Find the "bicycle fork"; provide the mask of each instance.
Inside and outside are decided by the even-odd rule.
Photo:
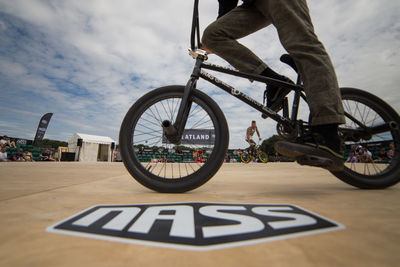
[[[180,144],[181,138],[183,134],[192,104],[191,97],[192,92],[196,87],[200,72],[201,68],[201,65],[206,58],[206,55],[196,54],[196,62],[192,73],[190,78],[185,87],[184,92],[176,118],[174,123],[168,120],[164,120],[162,123],[162,127],[165,135],[168,141],[173,144],[178,145]]]

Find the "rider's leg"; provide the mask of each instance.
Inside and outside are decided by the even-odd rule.
[[[243,7],[239,6],[209,25],[204,31],[202,38],[202,43],[210,50],[230,63],[234,67],[240,71],[259,74],[263,72],[268,66],[250,50],[241,44],[236,40],[255,32],[271,24],[271,21],[264,16],[254,7]]]
[[[338,124],[345,123],[344,114],[341,98],[336,75],[330,58],[323,45],[318,39],[314,31],[307,4],[305,0],[281,0],[277,1],[269,0],[259,0],[255,2],[255,7],[266,16],[270,16],[274,25],[277,29],[281,43],[293,58],[298,68],[303,80],[312,116],[312,125]]]
[[[261,74],[268,66],[259,58],[247,48],[235,41],[273,23],[278,31],[281,42],[294,59],[302,76],[304,82],[312,116],[313,125],[344,123],[343,110],[336,75],[329,57],[323,46],[315,34],[306,1],[281,0],[277,1],[271,0],[255,0],[253,7],[238,7],[225,15],[208,26],[204,32],[202,40],[206,47],[226,60],[233,66],[242,71]]]
[[[256,144],[254,140],[252,138],[249,143],[250,143],[250,148],[251,154],[254,158],[255,156],[255,148]]]
[[[338,124],[345,123],[344,113],[340,93],[336,76],[332,63],[324,47],[315,34],[306,1],[304,0],[282,0],[278,1],[266,0],[259,0],[255,2],[256,7],[265,15],[269,15],[278,31],[279,36],[282,44],[294,59],[304,82],[308,102],[312,118],[312,135],[306,137],[300,140],[297,140],[296,144],[285,142],[281,143],[277,143],[277,150],[282,154],[293,157],[302,156],[314,156],[331,159],[336,165],[329,169],[336,170],[343,168],[343,162],[341,150],[341,141],[338,135],[337,128]]]
[[[278,30],[281,42],[286,49],[293,57],[304,81],[312,117],[313,131],[321,135],[324,141],[306,140],[301,142],[312,147],[317,146],[316,151],[307,148],[307,153],[313,152],[318,155],[335,157],[340,154],[340,140],[337,134],[337,125],[345,122],[342,104],[336,76],[331,62],[323,46],[315,35],[307,5],[305,0],[282,0],[278,1],[268,0],[255,0],[254,5],[249,8],[238,7],[209,26],[205,31],[203,37],[203,43],[211,50],[226,60],[239,70],[256,73],[261,73],[267,66],[248,49],[238,43],[235,39],[241,38],[266,26],[272,21]],[[321,148],[327,148],[327,154],[321,152]],[[331,151],[337,152],[332,155]]]
[[[254,6],[246,7],[239,6],[209,25],[205,30],[203,34],[202,41],[205,47],[224,59],[237,69],[244,72],[259,74],[276,79],[288,82],[292,82],[290,79],[277,73],[273,70],[250,50],[235,40],[241,38],[261,29],[271,24],[270,16],[265,16],[257,9]],[[287,94],[290,90],[281,90],[281,88],[273,86],[269,86],[267,93],[267,106],[277,111],[281,108],[279,105],[273,106],[272,104],[278,99]]]

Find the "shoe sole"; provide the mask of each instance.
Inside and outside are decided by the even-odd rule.
[[[275,143],[275,150],[279,153],[283,155],[296,160],[299,164],[325,168],[330,171],[343,171],[344,165],[343,158],[339,158],[331,154],[331,153],[320,148],[282,141]]]

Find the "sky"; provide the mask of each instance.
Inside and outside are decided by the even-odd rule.
[[[167,85],[185,85],[195,63],[188,53],[193,1],[171,0],[84,0],[0,0],[0,91],[1,95],[0,114],[0,134],[33,140],[40,117],[49,112],[54,113],[44,138],[66,141],[75,133],[80,133],[109,136],[118,142],[119,128],[126,112],[138,98],[155,88]],[[400,15],[400,2],[391,0],[370,1],[366,0],[309,0],[308,4],[316,33],[325,46],[334,64],[340,86],[360,88],[379,96],[399,112],[400,108]],[[244,138],[246,129],[252,120],[256,120],[263,139],[276,134],[274,120],[262,120],[259,113],[205,81],[199,81],[198,89],[205,91],[219,104],[226,116],[230,132],[230,148],[247,148]],[[280,43],[274,27],[270,26],[240,40],[275,70],[295,80],[296,74],[289,67],[279,61],[279,56],[285,52]],[[217,76],[261,102],[265,85],[225,76]],[[218,7],[217,0],[200,0],[200,21],[202,30],[216,18]],[[230,65],[215,55],[210,55],[208,62],[225,66]]]

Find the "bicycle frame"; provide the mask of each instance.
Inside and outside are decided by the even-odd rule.
[[[211,83],[255,109],[270,118],[281,124],[286,129],[290,131],[295,129],[299,131],[301,126],[297,120],[298,111],[299,107],[300,97],[306,100],[304,93],[304,88],[300,85],[301,81],[299,77],[296,85],[271,78],[266,77],[259,75],[243,72],[203,62],[208,59],[206,52],[200,49],[196,49],[196,47],[201,47],[200,38],[200,33],[198,7],[199,0],[195,0],[194,6],[191,35],[191,47],[189,53],[196,61],[193,71],[189,80],[186,85],[182,100],[174,125],[167,121],[163,122],[163,126],[166,136],[171,143],[178,144],[183,132],[191,106],[190,96],[192,90],[196,89],[197,80],[201,78]],[[283,117],[254,99],[230,85],[224,82],[201,69],[206,69],[230,75],[264,83],[267,85],[271,85],[289,88],[295,92],[292,107],[292,113],[290,117],[285,113]]]

